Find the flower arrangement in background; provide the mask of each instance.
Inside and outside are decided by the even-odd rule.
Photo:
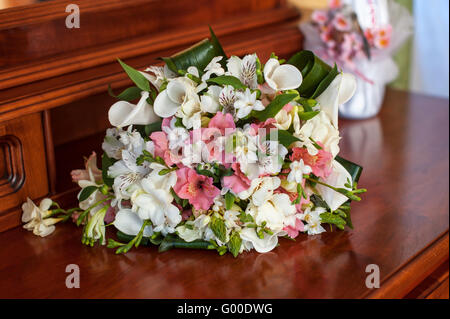
[[[354,98],[347,103],[340,106],[339,115],[350,118],[366,118],[376,115],[381,108],[386,83],[393,81],[398,76],[398,69],[392,57],[395,52],[412,32],[412,18],[405,8],[391,0],[329,0],[327,10],[315,10],[311,16],[311,21],[301,24],[300,28],[305,36],[305,48],[312,51],[327,63],[335,63],[344,71],[356,75],[358,89]]]
[[[256,54],[227,57],[211,29],[211,39],[202,41],[189,49],[164,60],[164,66],[152,66],[143,71],[139,71],[118,60],[135,85],[116,95],[110,88],[109,93],[120,101],[110,107],[108,116],[113,128],[108,129],[102,146],[103,150],[101,169],[97,167],[97,154],[91,153],[84,169],[72,171],[72,179],[81,189],[78,195],[79,207],[65,210],[49,199],[44,199],[38,208],[30,199],[23,205],[25,228],[45,237],[54,231],[54,223],[71,219],[79,226],[83,226],[82,243],[92,246],[96,243],[105,244],[122,254],[139,245],[158,245],[160,251],[176,248],[199,248],[216,250],[221,254],[231,252],[234,256],[251,249],[264,253],[276,248],[280,237],[294,239],[301,233],[312,235],[324,232],[326,224],[342,229],[346,226],[352,227],[350,215],[350,201],[360,201],[359,194],[366,191],[356,186],[363,168],[338,156],[339,151],[338,106],[350,98],[356,89],[354,77],[326,64],[310,51],[301,51],[286,61],[272,54],[263,66]],[[116,238],[106,238],[106,227],[116,227]]]

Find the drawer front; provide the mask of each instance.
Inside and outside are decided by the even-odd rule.
[[[42,121],[40,112],[6,122],[0,123],[0,232],[19,225],[21,212],[20,207],[27,197],[35,199],[45,196],[49,192]]]

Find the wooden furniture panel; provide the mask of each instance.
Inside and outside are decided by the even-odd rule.
[[[142,247],[131,251],[126,255],[115,255],[113,250],[98,246],[91,248],[80,244],[81,229],[72,224],[58,225],[55,233],[46,238],[39,238],[21,229],[14,229],[0,234],[0,241],[9,243],[0,249],[0,259],[6,261],[0,264],[0,297],[39,298],[305,298],[397,298],[404,297],[437,271],[448,260],[449,190],[449,136],[449,109],[448,100],[389,90],[379,117],[361,121],[339,121],[342,134],[341,154],[365,167],[359,184],[368,189],[363,201],[352,204],[353,230],[327,232],[316,236],[300,235],[295,242],[282,239],[281,245],[267,254],[246,253],[235,259],[230,255],[218,256],[214,251],[176,250],[160,253],[153,247]],[[66,289],[64,268],[71,262],[80,266],[81,289]],[[368,289],[365,284],[367,274],[365,270],[368,263],[380,266],[381,284],[380,289]],[[438,297],[445,291],[446,279],[427,298]],[[52,282],[47,281],[47,273],[52,273]],[[63,199],[68,193],[58,195]]]
[[[47,171],[46,164],[44,139],[40,112],[3,123],[0,123],[0,141],[2,160],[2,177],[0,181],[0,232],[6,229],[20,224],[20,213],[13,208],[20,206],[25,201],[27,196],[33,199],[40,198],[48,193]]]

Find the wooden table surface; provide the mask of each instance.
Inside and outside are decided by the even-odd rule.
[[[368,189],[361,202],[352,204],[353,230],[328,232],[317,236],[300,235],[295,242],[283,240],[278,248],[267,254],[245,253],[234,259],[231,255],[221,256],[212,251],[174,250],[159,254],[155,248],[142,247],[119,256],[105,247],[88,248],[80,243],[81,230],[72,224],[58,225],[55,233],[46,238],[38,238],[20,227],[0,234],[0,298],[323,298],[400,297],[408,292],[448,258],[449,194],[449,105],[447,100],[388,90],[384,106],[378,117],[362,121],[341,121],[341,155],[365,167],[359,185]],[[381,275],[381,289],[368,289],[365,285],[367,264],[378,264]],[[80,289],[68,289],[65,285],[67,264],[77,264],[80,268]]]

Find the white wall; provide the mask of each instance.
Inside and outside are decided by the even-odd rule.
[[[415,29],[410,88],[414,91],[422,93],[444,97],[449,97],[449,0],[414,0],[413,5]]]

